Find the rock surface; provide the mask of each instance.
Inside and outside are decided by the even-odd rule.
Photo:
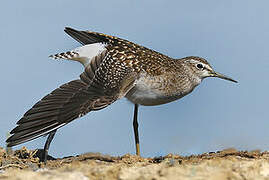
[[[210,180],[246,180],[250,179],[255,180],[269,179],[269,152],[263,152],[255,151],[251,152],[241,151],[237,151],[234,149],[229,149],[217,152],[189,156],[185,157],[177,155],[169,154],[165,157],[147,158],[142,158],[129,154],[119,157],[115,157],[93,153],[82,154],[78,156],[52,160],[48,161],[47,165],[39,162],[39,158],[36,155],[38,151],[24,148],[11,153],[13,155],[8,155],[4,149],[0,147],[0,179],[23,180],[31,179],[46,180],[54,179],[55,180],[95,180],[99,179],[110,180],[116,179],[125,180],[172,180],[176,179],[185,180],[190,179],[199,180],[203,179]]]

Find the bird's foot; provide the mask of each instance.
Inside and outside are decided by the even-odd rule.
[[[57,159],[49,155],[48,154],[46,158],[45,159],[45,154],[44,149],[37,149],[37,151],[34,156],[34,157],[38,157],[40,160],[40,162],[44,162],[46,165],[46,161],[49,160],[55,160]]]

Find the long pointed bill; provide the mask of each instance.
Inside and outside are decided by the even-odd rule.
[[[215,72],[213,72],[212,75],[212,77],[216,77],[227,80],[237,83],[239,83],[235,80],[234,80],[231,78],[219,73]]]

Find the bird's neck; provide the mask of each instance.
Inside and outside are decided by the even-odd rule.
[[[202,78],[197,75],[189,65],[190,64],[186,64],[183,59],[177,59],[179,60],[175,60],[178,71],[176,72],[181,76],[187,76],[187,78],[190,84],[191,84],[195,87],[201,83],[202,79]]]

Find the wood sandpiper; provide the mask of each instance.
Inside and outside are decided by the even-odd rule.
[[[11,132],[12,136],[7,139],[7,146],[9,147],[26,142],[44,135],[48,135],[44,148],[42,161],[46,162],[50,144],[56,132],[59,128],[84,115],[91,111],[96,111],[104,108],[121,98],[125,97],[134,104],[134,110],[133,125],[136,149],[136,154],[140,155],[138,127],[137,117],[139,105],[150,106],[164,104],[179,99],[192,92],[195,87],[200,84],[203,79],[209,77],[216,77],[235,82],[235,80],[214,71],[208,62],[204,59],[200,57],[192,56],[179,59],[174,59],[160,53],[126,40],[96,32],[86,31],[79,31],[68,27],[64,29],[66,33],[83,45],[83,46],[70,51],[50,56],[55,59],[61,59],[74,60],[80,62],[85,68],[79,79],[71,81],[59,87],[43,98],[30,109],[24,115],[17,123],[17,126]]]

